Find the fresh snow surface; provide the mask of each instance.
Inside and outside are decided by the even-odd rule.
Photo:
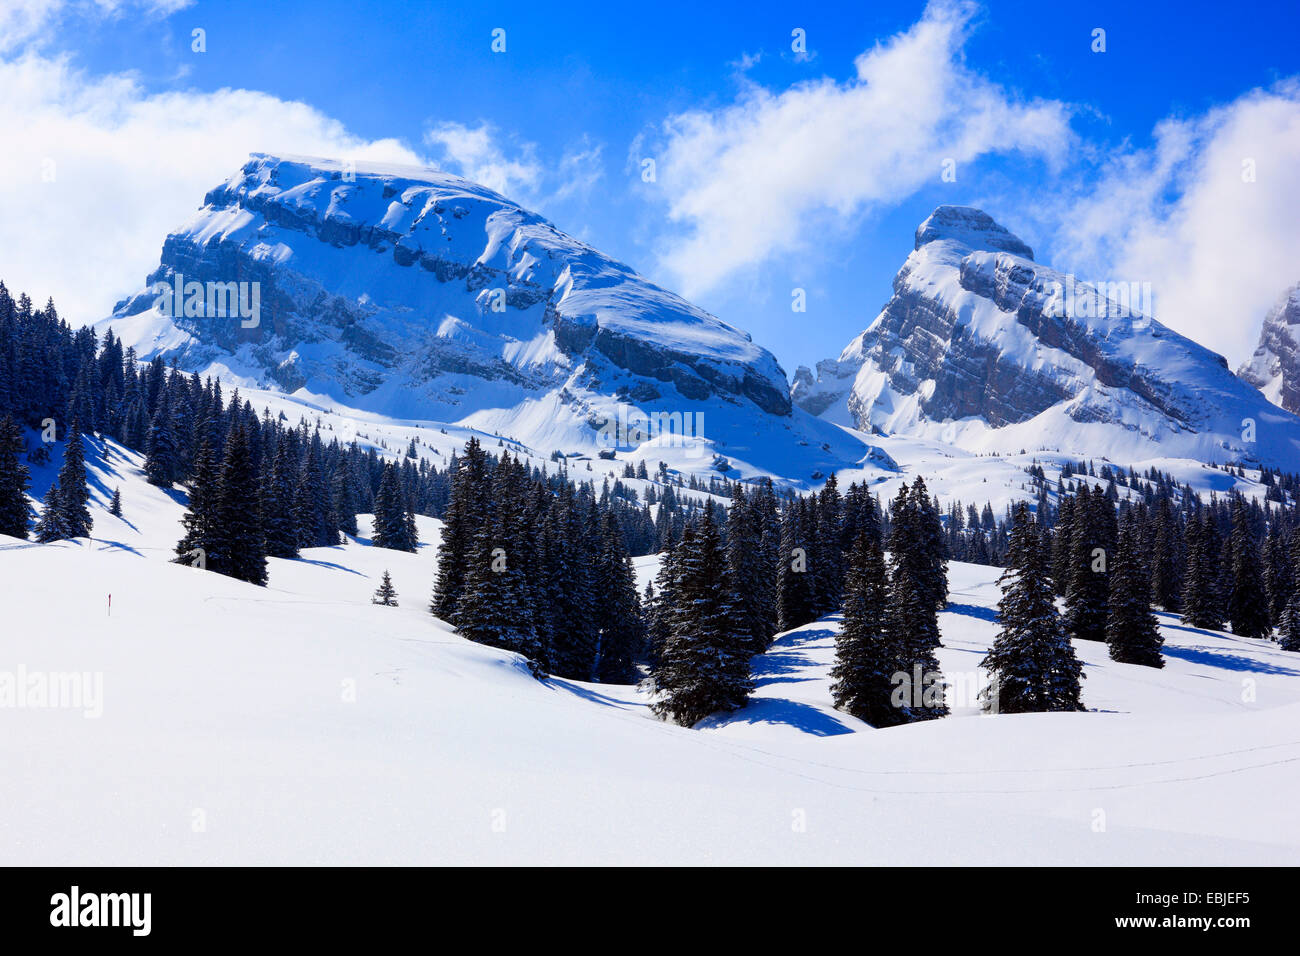
[[[1300,821],[1293,802],[1300,779],[1300,657],[1263,642],[1186,628],[1163,615],[1167,667],[1161,671],[1110,662],[1102,645],[1080,645],[1089,713],[988,717],[973,709],[979,662],[995,633],[996,569],[954,563],[940,661],[954,688],[952,718],[878,731],[830,708],[828,674],[837,622],[833,617],[779,637],[771,652],[755,660],[757,695],[746,709],[691,730],[659,722],[637,688],[532,678],[517,656],[466,642],[427,613],[440,523],[421,519],[422,548],[415,556],[373,548],[362,539],[272,562],[266,589],[166,562],[179,534],[184,495],[147,486],[138,456],[97,440],[88,447],[95,538],[42,546],[0,538],[0,570],[7,620],[0,674],[78,672],[102,675],[101,716],[86,717],[81,708],[3,708],[0,851],[8,864],[618,863],[943,864],[1294,864],[1300,861]],[[389,569],[402,606],[388,609],[368,603],[384,569]],[[107,499],[121,486],[124,519],[107,516]],[[636,559],[641,584],[654,574],[655,558]],[[47,486],[57,461],[34,476],[37,490]]]

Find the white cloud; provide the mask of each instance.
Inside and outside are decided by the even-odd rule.
[[[1253,351],[1263,315],[1285,289],[1300,281],[1300,174],[1300,84],[1291,79],[1269,90],[1256,90],[1199,117],[1164,121],[1156,129],[1152,149],[1122,151],[1105,164],[1099,182],[1091,182],[1083,195],[1063,210],[1055,257],[1084,278],[1151,282],[1159,321],[1225,355],[1234,368]],[[1243,181],[1247,163],[1254,163],[1254,182]]]
[[[536,147],[527,142],[519,147],[519,156],[508,158],[499,145],[500,133],[486,121],[474,127],[454,122],[442,122],[425,133],[425,143],[438,151],[436,158],[448,170],[496,191],[509,198],[534,195],[543,175],[542,167],[536,159]]]
[[[0,53],[7,53],[46,41],[52,28],[66,18],[101,19],[133,14],[164,17],[192,5],[193,0],[0,0]]]
[[[945,158],[955,160],[960,178],[962,165],[990,152],[1021,151],[1059,163],[1072,140],[1065,105],[1048,101],[1022,102],[964,67],[960,51],[974,7],[969,3],[931,2],[918,24],[857,57],[855,79],[842,83],[824,78],[775,93],[751,84],[733,105],[716,110],[693,110],[672,117],[663,125],[661,149],[645,153],[658,161],[655,190],[682,231],[669,237],[661,260],[688,296],[708,291],[741,272],[776,258],[809,250],[829,226],[845,227],[874,205],[893,204],[927,184],[938,182]]]
[[[585,135],[563,153],[552,170],[538,158],[539,152],[536,144],[507,137],[485,120],[474,127],[454,122],[440,123],[426,131],[424,143],[433,148],[441,166],[451,172],[495,190],[514,202],[542,209],[554,203],[586,196],[603,175],[603,147]],[[513,156],[507,154],[502,142],[507,143]]]
[[[4,255],[1,277],[13,291],[24,290],[40,302],[51,294],[65,317],[76,324],[104,317],[118,297],[134,291],[157,264],[163,237],[193,216],[207,191],[229,178],[254,151],[293,153],[360,160],[421,163],[423,158],[396,140],[367,141],[350,134],[340,123],[305,104],[246,90],[147,93],[128,74],[93,78],[72,68],[66,58],[51,58],[30,52],[13,61],[0,60],[0,128],[11,132],[0,154],[0,245]]]
[[[578,142],[564,153],[558,165],[558,182],[550,201],[557,201],[578,197],[586,197],[604,175],[602,144],[596,143],[584,135]]]

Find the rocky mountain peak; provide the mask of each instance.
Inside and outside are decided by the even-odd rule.
[[[974,207],[953,205],[941,205],[916,229],[914,249],[918,250],[928,243],[943,240],[954,240],[974,250],[1000,251],[1010,253],[1032,261],[1034,257],[1031,247],[996,221],[984,211]]]
[[[1262,327],[1259,344],[1251,358],[1238,371],[1238,376],[1260,389],[1269,400],[1294,413],[1300,414],[1300,282],[1283,294],[1266,317]]]

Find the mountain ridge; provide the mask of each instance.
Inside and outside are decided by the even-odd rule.
[[[1160,455],[1193,458],[1206,462],[1255,461],[1292,466],[1300,452],[1300,419],[1269,403],[1229,371],[1226,359],[1167,328],[1137,309],[1140,294],[1121,302],[1104,290],[1032,260],[1030,247],[980,210],[942,205],[917,228],[915,246],[893,281],[894,294],[876,318],[835,358],[796,371],[791,398],[812,414],[860,429],[938,438],[971,450],[998,451],[1033,448],[1094,451],[1117,460],[1139,460]]]
[[[656,421],[704,420],[707,435],[687,435],[684,445],[704,462],[681,462],[694,468],[750,461],[756,473],[808,476],[853,464],[869,452],[862,442],[793,408],[784,371],[774,355],[745,334],[489,189],[437,170],[255,154],[239,171],[205,195],[203,208],[164,241],[159,266],[147,277],[145,288],[120,302],[105,322],[144,358],[163,354],[187,369],[316,399],[323,395],[358,410],[408,419],[459,422],[555,449],[596,450],[607,424],[628,412]],[[260,315],[252,324],[160,305],[158,289],[191,282],[257,284]],[[663,461],[662,434],[637,434],[616,443],[624,451]]]

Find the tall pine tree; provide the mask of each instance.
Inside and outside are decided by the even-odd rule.
[[[990,672],[991,684],[983,693],[986,709],[998,713],[1016,713],[1082,710],[1080,682],[1085,675],[1067,636],[1055,603],[1050,554],[1038,525],[1031,518],[1026,504],[1021,502],[1016,509],[1008,549],[1007,566],[999,581],[1003,593],[998,605],[999,632],[981,665]]]

